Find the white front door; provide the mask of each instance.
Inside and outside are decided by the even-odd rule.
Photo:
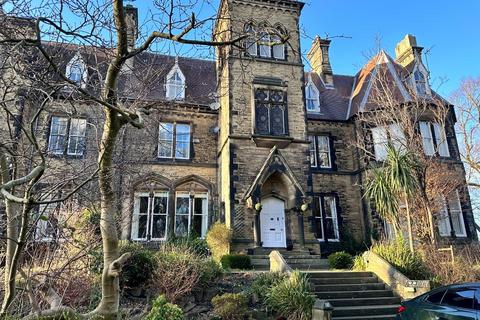
[[[270,248],[286,248],[285,223],[285,208],[284,201],[273,197],[262,200],[262,210],[260,214],[261,236],[262,246]]]

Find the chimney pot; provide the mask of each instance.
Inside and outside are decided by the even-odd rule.
[[[397,62],[404,67],[405,67],[417,59],[421,61],[421,53],[424,48],[417,45],[416,37],[408,33],[397,45],[395,49],[396,59]]]
[[[327,39],[323,39],[318,36],[314,40],[311,48],[307,55],[307,57],[312,67],[313,71],[317,73],[323,80],[326,86],[332,87],[334,85],[333,80],[333,71],[330,62],[329,53],[329,49],[331,41]]]

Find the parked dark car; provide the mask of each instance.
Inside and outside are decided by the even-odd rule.
[[[447,286],[435,289],[427,293],[402,303],[398,310],[397,320],[480,320],[480,283],[466,283]]]

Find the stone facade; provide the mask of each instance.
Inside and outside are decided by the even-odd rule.
[[[250,251],[259,247],[296,249],[325,254],[342,249],[346,241],[369,242],[373,228],[378,228],[363,195],[366,165],[360,151],[353,146],[362,134],[356,114],[368,110],[368,83],[373,63],[368,63],[356,76],[342,76],[333,74],[328,53],[329,41],[316,38],[308,56],[314,70],[306,73],[301,55],[299,21],[303,4],[290,0],[222,0],[219,11],[222,18],[216,24],[217,40],[228,40],[253,29],[254,51],[231,46],[217,48],[217,62],[157,55],[149,53],[129,63],[130,71],[125,73],[126,102],[137,89],[154,106],[143,130],[127,126],[123,128],[117,144],[116,171],[117,192],[123,239],[157,243],[186,230],[184,222],[201,236],[214,221],[223,221],[233,230],[232,251]],[[40,144],[44,145],[50,168],[60,168],[50,179],[54,181],[69,168],[71,177],[92,172],[96,162],[98,142],[103,122],[101,110],[96,106],[59,96],[40,120],[37,129]],[[85,148],[80,156],[71,156],[64,152],[53,156],[48,148],[52,135],[52,120],[54,116],[86,119]],[[184,98],[166,100],[166,85],[131,88],[148,68],[157,70],[155,83],[167,84],[170,73],[178,69],[184,79]],[[420,52],[412,35],[398,48],[402,61],[397,64],[387,55],[382,63],[412,72],[422,64],[414,52]],[[445,129],[451,156],[437,160],[466,180],[454,132],[454,115],[452,111]],[[461,240],[469,241],[476,238],[468,191],[461,190],[462,213],[467,235]],[[274,30],[270,40],[279,32],[287,43],[262,41],[265,30]],[[187,150],[187,155],[176,154],[180,148]],[[65,59],[69,59],[76,54],[74,49]],[[188,127],[188,135],[180,133]],[[88,190],[96,190],[93,183]]]

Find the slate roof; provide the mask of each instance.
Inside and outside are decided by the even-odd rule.
[[[305,72],[305,78],[307,82],[310,77],[320,92],[320,113],[308,113],[307,118],[313,120],[323,120],[346,121],[358,113],[373,110],[380,107],[379,104],[384,98],[380,98],[380,93],[395,103],[401,104],[413,101],[409,79],[415,63],[411,63],[405,68],[396,62],[386,52],[382,50],[365,64],[355,76],[339,75],[333,75],[334,83],[334,88],[326,88],[319,75],[314,72]],[[425,99],[434,102],[440,101],[445,104],[450,104],[437,93],[433,89],[431,97]],[[388,92],[384,89],[388,87]]]
[[[175,64],[177,58],[179,67],[185,78],[185,98],[182,103],[207,106],[214,101],[213,95],[216,91],[216,70],[215,61],[163,55],[149,52],[143,52],[133,58],[133,68],[126,66],[124,71],[119,78],[119,97],[130,98],[151,101],[166,101],[166,77]],[[88,80],[86,89],[97,95],[107,71],[109,59],[112,53],[110,49],[87,46],[89,47],[49,43],[48,50],[61,70],[65,70],[68,63],[79,53],[88,68]]]

